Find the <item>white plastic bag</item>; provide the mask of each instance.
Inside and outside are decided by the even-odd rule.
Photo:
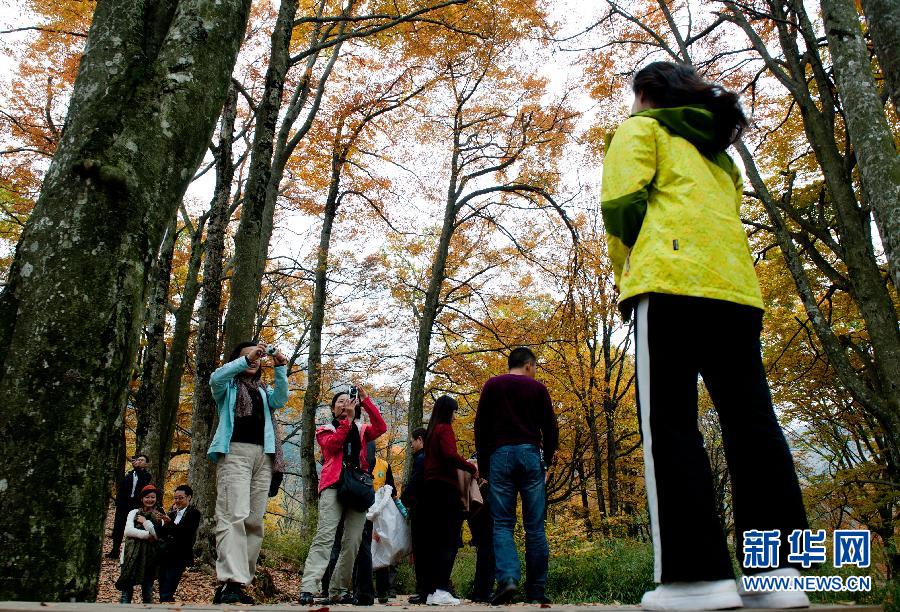
[[[393,489],[390,485],[384,485],[376,492],[374,504],[367,511],[366,518],[373,523],[372,542],[372,566],[374,570],[392,565],[400,560],[410,552],[411,546],[411,538],[408,525],[396,505],[391,496]]]

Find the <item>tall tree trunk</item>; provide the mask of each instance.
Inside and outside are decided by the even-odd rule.
[[[830,364],[834,369],[842,384],[863,409],[875,419],[884,430],[885,438],[885,448],[888,459],[886,466],[890,472],[896,472],[895,466],[900,465],[897,461],[900,456],[900,410],[896,410],[888,399],[872,387],[859,375],[848,357],[840,340],[821,310],[808,278],[804,263],[792,239],[785,221],[760,175],[751,153],[744,143],[738,142],[736,147],[743,161],[750,182],[763,205],[772,224],[775,237],[795,284],[800,298],[817,338],[821,343]],[[896,480],[899,474],[891,473]]]
[[[600,529],[605,529],[603,521],[608,515],[606,497],[603,486],[603,478],[602,467],[604,462],[603,451],[603,446],[601,442],[601,437],[597,427],[597,416],[593,408],[588,408],[586,416],[591,442],[591,448],[593,455],[593,477],[595,488],[595,495],[597,499],[598,509],[601,521]]]
[[[855,151],[860,173],[860,179],[867,203],[872,209],[882,240],[894,287],[900,290],[900,159],[870,68],[870,61],[860,27],[859,17],[854,4],[848,0],[821,0],[825,28],[849,135]],[[884,381],[893,387],[893,394],[900,392],[900,376]],[[894,2],[893,13],[900,13],[900,3]],[[900,43],[900,35],[894,32],[895,42]]]
[[[146,344],[143,351],[143,361],[140,385],[136,393],[134,405],[136,416],[136,451],[148,454],[150,472],[157,475],[157,484],[162,487],[165,482],[165,474],[158,472],[158,456],[148,449],[148,435],[157,430],[159,423],[159,407],[162,390],[167,349],[165,338],[165,329],[172,265],[177,235],[176,219],[174,217],[169,226],[159,254],[153,268],[153,283],[150,290],[145,328]]]
[[[606,432],[606,453],[608,504],[610,516],[615,516],[619,512],[617,472],[618,448],[615,429],[616,421],[615,417],[616,401],[612,398],[613,363],[611,346],[612,342],[612,325],[613,321],[605,312],[601,319],[601,328],[603,368],[602,408],[604,416]],[[592,357],[592,363],[596,360]]]
[[[314,68],[320,56],[323,42],[336,28],[338,39],[344,34],[348,22],[328,26],[316,25],[310,35],[309,48],[319,50],[305,52],[305,70],[286,110],[276,138],[275,125],[282,103],[284,79],[292,64],[289,45],[298,2],[282,2],[272,39],[272,50],[263,101],[258,110],[250,174],[239,228],[235,238],[235,268],[231,283],[232,290],[226,317],[225,344],[231,346],[258,333],[261,323],[255,320],[274,222],[277,198],[286,165],[293,152],[312,127],[325,92],[325,86],[339,56],[343,41],[332,44],[330,57],[317,80],[312,78]],[[297,128],[293,127],[310,101],[304,122]],[[325,5],[324,0],[318,3],[315,16],[321,19]],[[352,0],[343,5],[342,12],[347,15],[356,2]],[[263,134],[259,133],[261,122],[266,126]]]
[[[234,269],[231,280],[231,291],[225,322],[224,339],[226,351],[240,342],[253,339],[259,297],[269,240],[263,244],[263,226],[269,195],[272,176],[272,162],[277,122],[281,108],[285,77],[290,66],[290,42],[299,0],[282,0],[271,38],[271,51],[266,76],[264,93],[255,113],[255,128],[250,160],[250,167],[246,185],[239,226],[235,236]]]
[[[609,392],[604,392],[603,406],[606,428],[607,456],[606,460],[607,468],[607,483],[609,514],[613,516],[617,515],[619,511],[618,494],[618,474],[617,470],[618,450],[615,427],[615,410],[616,406],[609,396]]]
[[[861,0],[861,4],[866,17],[869,31],[879,65],[884,75],[886,86],[896,114],[900,115],[900,4],[894,0]]]
[[[198,561],[209,566],[215,559],[214,517],[216,498],[216,467],[207,457],[206,453],[213,437],[218,418],[216,405],[209,387],[209,378],[216,368],[220,351],[219,334],[225,236],[230,214],[230,192],[235,170],[232,154],[238,91],[232,87],[228,92],[221,119],[219,143],[214,151],[216,159],[216,184],[208,222],[200,306],[198,310],[198,325],[195,353],[194,405],[192,414],[189,483],[194,491],[193,504],[202,513],[196,546],[199,550]]]
[[[896,465],[900,455],[900,395],[897,391],[897,373],[900,369],[900,331],[897,326],[897,314],[875,257],[869,225],[869,214],[858,205],[848,160],[842,156],[835,138],[835,110],[837,103],[831,93],[831,82],[818,53],[800,53],[796,36],[801,35],[808,49],[818,49],[817,36],[801,2],[785,4],[769,1],[769,6],[785,58],[783,63],[774,61],[761,39],[736,5],[730,1],[730,18],[742,28],[773,74],[791,94],[801,112],[805,134],[819,164],[835,215],[834,231],[838,233],[840,256],[847,269],[849,293],[860,312],[871,342],[873,356],[872,381],[865,381],[857,373],[835,333],[819,308],[809,283],[802,258],[798,254],[785,221],[760,176],[750,151],[740,141],[736,144],[754,189],[760,197],[772,222],[778,243],[797,286],[801,299],[832,366],[849,392],[884,428],[890,465]],[[812,95],[808,78],[811,67],[817,96]]]
[[[149,270],[165,229],[201,161],[225,95],[249,13],[251,0],[187,0],[156,2],[98,0],[60,143],[44,181],[38,201],[21,237],[0,302],[0,440],[0,558],[0,599],[49,600],[92,600],[96,597],[106,504],[105,485],[110,467],[110,449],[121,418],[141,325]],[[34,487],[35,476],[60,474],[59,456],[66,456],[65,487]]]
[[[577,465],[576,469],[579,480],[579,485],[580,497],[586,532],[589,540],[592,538],[594,528],[591,520],[589,500],[587,486],[587,480],[584,468],[583,460],[579,459]]]
[[[328,259],[332,230],[338,207],[338,197],[342,162],[335,147],[332,157],[332,174],[324,211],[315,271],[314,292],[311,315],[309,353],[307,371],[307,384],[302,415],[300,453],[303,503],[305,510],[314,507],[318,492],[318,481],[315,463],[315,420],[321,393],[321,342],[324,323],[327,292]],[[310,512],[304,512],[304,523],[310,515]]]
[[[191,329],[191,320],[200,286],[198,277],[204,248],[202,238],[205,221],[204,217],[193,230],[191,240],[191,254],[180,304],[175,314],[175,320],[166,365],[166,371],[158,406],[157,427],[149,432],[146,449],[156,470],[158,486],[163,486],[167,479],[175,428],[180,401],[182,381],[187,355],[188,342]]]
[[[440,297],[446,273],[446,265],[451,240],[456,227],[459,210],[456,200],[456,175],[454,167],[451,177],[444,214],[441,232],[437,248],[433,256],[428,286],[425,293],[425,298],[419,318],[416,353],[411,384],[408,414],[408,437],[412,440],[414,430],[422,426],[426,378],[430,355],[430,347],[434,324],[440,308]],[[412,466],[412,454],[408,453],[405,464],[405,477],[407,480]]]

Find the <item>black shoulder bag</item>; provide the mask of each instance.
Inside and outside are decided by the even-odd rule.
[[[351,429],[343,448],[342,467],[341,475],[337,485],[337,497],[341,504],[354,510],[365,511],[374,503],[375,494],[372,475],[362,470],[359,464],[359,455],[361,451],[361,443],[359,439],[359,431],[354,424]],[[353,435],[356,440],[350,439]],[[359,446],[353,443],[358,442]]]

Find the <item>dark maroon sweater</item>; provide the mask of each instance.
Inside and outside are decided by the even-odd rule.
[[[451,425],[442,423],[435,426],[425,443],[425,457],[424,468],[425,480],[441,480],[456,487],[458,485],[457,468],[474,474],[477,467],[460,456],[457,450],[457,441]]]
[[[491,453],[497,448],[504,445],[533,444],[543,448],[545,461],[549,465],[558,446],[558,427],[548,390],[542,383],[524,375],[504,374],[489,379],[482,388],[475,420],[475,441],[480,465],[486,465]]]

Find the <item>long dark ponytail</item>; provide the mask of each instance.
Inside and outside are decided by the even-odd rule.
[[[634,93],[655,108],[665,108],[692,105],[703,105],[714,115],[714,137],[712,142],[701,149],[703,153],[714,154],[723,151],[740,137],[748,122],[740,103],[738,95],[718,85],[703,80],[696,72],[694,68],[686,65],[668,62],[653,62],[640,70],[635,76],[633,82]]]

